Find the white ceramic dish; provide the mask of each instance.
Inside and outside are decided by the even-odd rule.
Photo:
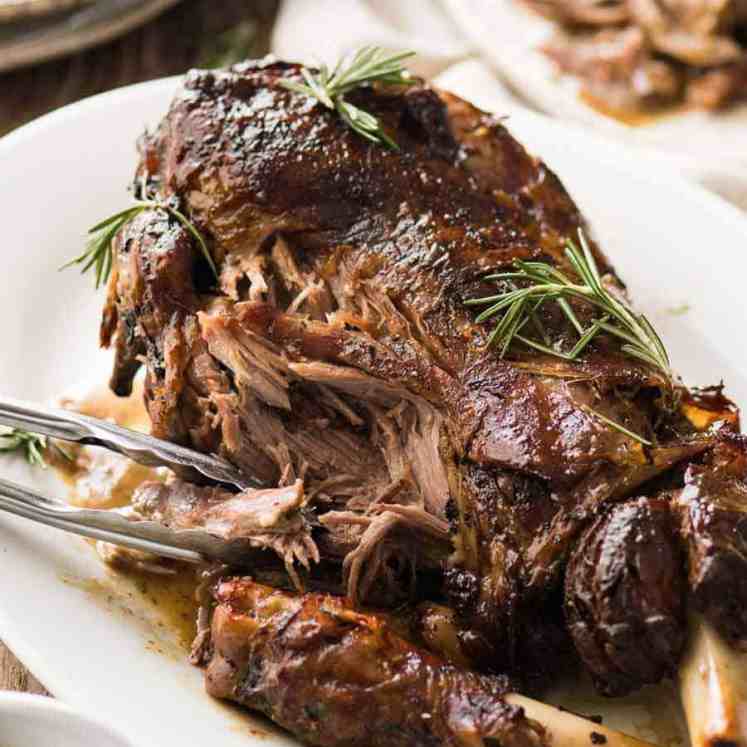
[[[135,747],[132,743],[116,733],[107,725],[95,717],[83,714],[51,698],[18,693],[5,693],[0,693],[0,744],[5,747],[84,747],[91,745],[98,747]]]
[[[127,88],[90,99],[47,116],[0,141],[0,223],[3,227],[3,273],[0,282],[0,317],[5,320],[0,357],[0,390],[8,395],[44,401],[72,387],[81,390],[106,381],[109,356],[97,349],[97,331],[102,295],[93,293],[91,278],[56,269],[80,250],[86,228],[124,206],[135,161],[134,141],[146,125],[158,122],[178,83],[172,79]],[[201,673],[189,666],[169,631],[158,627],[157,613],[128,586],[111,581],[85,542],[0,514],[0,635],[53,693],[119,729],[139,747],[249,747],[260,729],[271,736],[255,742],[266,747],[296,742],[213,701],[203,694]],[[531,150],[542,155],[557,170],[588,216],[642,309],[649,314],[666,339],[676,367],[689,383],[708,384],[724,378],[736,401],[747,402],[747,351],[743,344],[747,222],[736,209],[631,151],[536,116],[514,115],[509,126]],[[660,690],[653,700],[639,697],[624,702],[582,701],[577,692],[562,697],[568,705],[606,714],[608,724],[656,738],[651,719],[666,720],[667,702]],[[0,461],[0,474],[60,494],[54,476],[5,458]],[[687,303],[690,311],[680,315],[669,313]]]

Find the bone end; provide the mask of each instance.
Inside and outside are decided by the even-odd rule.
[[[517,694],[511,694],[506,697],[507,702],[522,707],[529,718],[543,725],[549,735],[549,742],[552,747],[592,747],[601,745],[605,747],[654,747],[651,743],[611,729],[577,715]]]
[[[733,649],[706,623],[699,617],[692,617],[690,643],[680,670],[680,689],[683,707],[686,714],[692,747],[747,747],[747,654]]]

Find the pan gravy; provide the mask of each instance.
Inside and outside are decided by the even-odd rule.
[[[65,580],[100,600],[127,609],[135,602],[149,609],[144,616],[152,621],[159,630],[168,630],[176,639],[181,648],[188,651],[194,639],[197,608],[195,567],[189,564],[176,564],[174,574],[161,575],[130,568],[109,572],[104,580]],[[74,505],[89,508],[107,509],[127,506],[136,488],[145,481],[164,478],[164,471],[139,465],[124,457],[101,448],[61,444],[72,459],[66,459],[54,451],[49,452],[50,462],[68,487],[68,501]],[[96,418],[112,420],[120,425],[144,432],[148,431],[149,423],[143,400],[142,383],[137,383],[130,398],[119,398],[108,390],[97,391],[82,399],[62,398],[61,406]]]

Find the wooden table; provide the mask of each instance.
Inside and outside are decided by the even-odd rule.
[[[33,118],[78,99],[127,84],[181,73],[192,67],[213,67],[231,63],[245,58],[263,56],[269,48],[269,39],[279,0],[183,0],[147,25],[128,33],[111,43],[90,49],[72,57],[53,60],[37,66],[0,75],[0,135]]]
[[[112,43],[86,51],[76,56],[0,75],[0,135],[42,114],[78,99],[123,85],[181,73],[192,67],[222,66],[245,58],[263,56],[268,51],[270,34],[279,0],[183,0],[180,4],[143,28],[131,32]],[[49,694],[4,645],[0,642],[0,689]]]
[[[7,647],[0,643],[0,690],[11,690],[46,695],[50,695],[39,681],[35,679],[10,651]]]

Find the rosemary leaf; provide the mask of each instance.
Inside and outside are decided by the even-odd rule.
[[[557,300],[558,305],[564,313],[579,334],[583,335],[584,333],[582,326],[571,306],[565,298],[560,297]]]
[[[608,317],[603,318],[605,319],[595,321],[582,335],[577,343],[568,355],[571,359],[575,360],[596,335],[598,332],[602,324],[606,321]]]
[[[101,221],[89,229],[88,234],[94,234],[107,227],[122,218],[130,219],[141,210],[138,206],[134,206],[125,209]]]
[[[644,328],[655,345],[659,353],[659,358],[667,362],[668,367],[670,363],[668,354],[660,337],[648,320],[642,313],[639,317],[639,322]]]
[[[488,346],[499,344],[499,356],[504,357],[515,340],[544,354],[570,361],[577,360],[598,334],[605,333],[622,341],[620,351],[662,372],[671,383],[670,361],[661,339],[645,316],[636,314],[619,298],[606,289],[585,235],[579,230],[580,250],[571,240],[567,242],[565,255],[578,280],[573,280],[556,268],[544,262],[515,260],[513,271],[496,273],[484,278],[508,285],[508,289],[493,295],[466,300],[467,306],[488,306],[475,318],[478,323],[493,319],[497,320],[487,342]],[[561,350],[559,344],[553,345],[537,314],[541,304],[555,302],[577,334],[578,339],[569,351]],[[651,446],[652,442],[588,407],[583,407],[592,415],[616,430],[644,445]],[[573,299],[598,311],[602,314],[584,328],[571,303]],[[530,320],[542,339],[538,340],[520,333]]]
[[[622,340],[621,351],[660,371],[671,382],[670,361],[661,339],[645,316],[635,314],[625,303],[606,288],[585,235],[579,230],[579,247],[569,240],[564,253],[578,280],[574,280],[558,269],[544,262],[518,260],[514,262],[514,270],[488,275],[486,279],[509,283],[513,288],[486,297],[470,299],[465,302],[469,306],[488,306],[475,319],[479,323],[498,317],[497,323],[489,338],[489,344],[501,344],[500,355],[504,356],[512,342],[516,340],[536,350],[567,360],[576,360],[600,333],[606,333]],[[542,303],[556,302],[580,338],[568,352],[552,346],[546,334],[541,334],[542,342],[519,334],[526,320],[536,316],[536,310]],[[592,307],[602,314],[585,329],[571,304],[571,299]]]
[[[203,255],[209,266],[216,281],[220,279],[212,256],[203,237],[199,232],[194,225],[185,215],[175,208],[168,206],[162,206],[165,210],[180,222],[184,227],[193,237],[197,242]]]
[[[280,85],[289,90],[315,99],[327,108],[336,111],[340,117],[351,129],[370,142],[383,145],[391,149],[398,149],[397,143],[386,134],[378,118],[345,100],[345,94],[358,87],[374,84],[405,86],[413,85],[414,81],[402,65],[403,61],[412,56],[414,52],[387,53],[377,46],[367,46],[348,57],[342,57],[331,71],[326,65],[321,65],[316,73],[305,67],[301,68],[301,75],[305,83],[289,80],[281,80]]]
[[[179,210],[158,200],[140,199],[131,206],[101,221],[88,230],[89,237],[84,252],[59,268],[65,269],[75,265],[80,265],[82,275],[94,268],[95,285],[96,289],[107,282],[113,266],[113,241],[122,228],[142,212],[150,210],[162,210],[180,223],[191,234],[211,269],[213,275],[218,281],[218,272],[211,254],[204,238],[189,219]]]
[[[549,355],[568,361],[573,360],[570,355],[557,350],[550,346],[538,342],[529,338],[516,334],[515,338],[531,348]]]
[[[583,407],[590,414],[614,429],[634,440],[642,444],[649,447],[653,445],[651,441],[632,431],[631,431],[620,424],[614,421],[595,410],[589,407]]]
[[[533,325],[535,329],[539,334],[546,345],[550,345],[550,338],[545,327],[540,318],[538,312],[540,308],[544,303],[544,299],[539,299],[534,305],[531,311],[530,316]]]
[[[519,316],[519,310],[504,334],[504,339],[500,354],[501,358],[504,357],[514,337],[526,324],[531,317],[523,317]]]
[[[72,461],[72,456],[60,446],[49,441],[45,436],[31,433],[22,429],[13,429],[0,435],[0,449],[0,453],[20,452],[31,466],[48,467],[43,453],[52,448],[67,460]]]
[[[114,237],[125,224],[142,210],[138,207],[131,207],[116,214],[97,224],[89,230],[89,238],[83,253],[61,267],[62,270],[74,265],[81,265],[81,272],[86,273],[91,267],[95,267],[95,285],[97,289],[107,280],[111,269],[111,244]]]

